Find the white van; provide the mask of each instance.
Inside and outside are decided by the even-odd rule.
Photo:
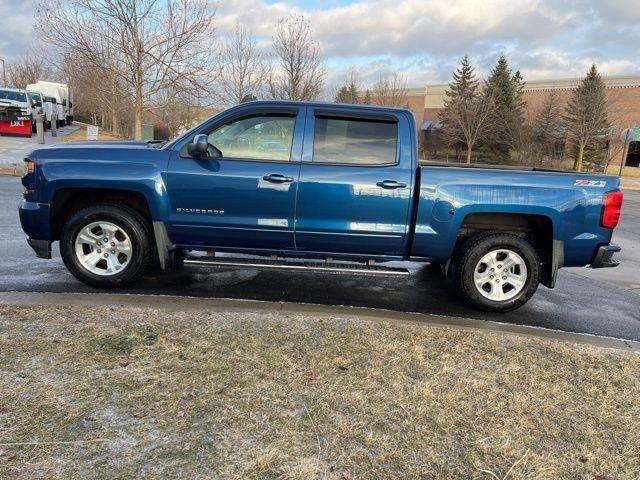
[[[68,85],[60,83],[43,81],[40,80],[34,84],[27,85],[28,89],[42,93],[46,96],[50,96],[56,99],[58,122],[58,126],[63,126],[69,124],[73,121],[73,110],[71,96],[71,91]]]

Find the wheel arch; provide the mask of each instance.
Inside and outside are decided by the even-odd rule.
[[[174,248],[169,238],[164,222],[154,218],[152,205],[144,194],[135,190],[112,188],[63,188],[56,191],[52,203],[50,211],[51,240],[60,240],[61,230],[67,219],[80,209],[92,204],[107,204],[124,207],[134,211],[146,222],[153,233],[159,262],[162,269],[166,268],[170,259],[170,253]]]
[[[64,188],[56,191],[50,208],[51,226],[51,238],[54,240],[59,240],[62,227],[67,219],[79,210],[87,206],[94,204],[107,204],[124,206],[135,211],[150,223],[152,220],[151,211],[146,197],[140,192],[131,190],[108,188]]]
[[[489,235],[493,233],[512,233],[527,239],[537,251],[541,260],[541,283],[550,288],[554,288],[558,269],[563,266],[564,258],[563,242],[555,239],[555,230],[553,218],[548,215],[519,212],[482,211],[469,213],[463,218],[458,230],[454,248],[454,255],[469,239],[483,235]]]

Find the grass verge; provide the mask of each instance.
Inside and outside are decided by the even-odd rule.
[[[126,308],[38,307],[0,306],[0,478],[250,478],[254,479],[457,478],[564,478],[623,479],[640,477],[640,357],[630,354],[518,337],[324,316],[275,313],[180,313]]]
[[[61,138],[61,142],[82,141],[87,141],[87,125],[76,122],[76,124],[80,125],[80,128],[62,137]],[[106,132],[101,128],[100,128],[98,132],[98,141],[111,140],[121,140],[124,138],[120,136],[115,136]]]

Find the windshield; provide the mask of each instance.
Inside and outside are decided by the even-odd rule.
[[[36,101],[40,101],[40,94],[38,93],[33,92],[29,92],[29,96],[30,96],[32,100]]]
[[[27,102],[26,94],[24,92],[5,90],[0,90],[0,99],[4,99],[9,100],[21,102]]]

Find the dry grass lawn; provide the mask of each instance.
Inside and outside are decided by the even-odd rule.
[[[351,479],[361,478],[596,479],[640,479],[640,357],[630,354],[518,337],[343,318],[270,313],[178,313],[120,308],[0,307],[0,479],[112,478]]]
[[[81,125],[80,128],[61,138],[61,142],[84,141],[88,140],[86,137],[87,133],[87,126],[84,124],[75,123]],[[121,140],[124,138],[120,136],[115,136],[105,132],[101,127],[98,132],[98,140],[102,141],[107,140]]]

